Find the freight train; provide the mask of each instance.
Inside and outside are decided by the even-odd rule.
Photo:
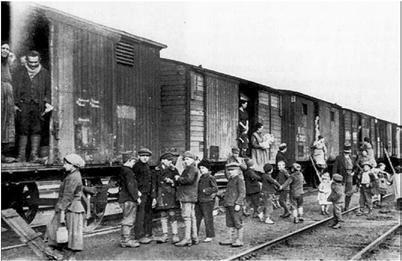
[[[88,225],[100,223],[111,193],[107,190],[115,185],[115,178],[118,174],[122,153],[129,151],[134,153],[141,147],[147,147],[153,151],[152,160],[154,165],[163,151],[182,152],[189,149],[201,158],[208,158],[213,164],[215,172],[222,169],[232,147],[236,147],[239,116],[239,98],[248,100],[248,108],[250,127],[259,122],[264,123],[264,132],[274,137],[269,149],[269,162],[273,164],[280,143],[288,143],[288,157],[307,166],[304,173],[308,181],[315,174],[308,168],[310,147],[317,136],[321,134],[327,138],[330,163],[342,149],[345,142],[350,142],[356,155],[363,137],[369,137],[375,149],[376,158],[384,160],[384,148],[396,163],[400,165],[401,153],[401,126],[294,91],[281,90],[240,78],[178,61],[160,58],[160,52],[166,45],[119,30],[106,27],[44,6],[24,4],[24,8],[8,2],[2,2],[2,40],[8,40],[18,58],[32,48],[40,52],[42,65],[51,72],[51,103],[55,108],[48,120],[46,130],[42,136],[41,153],[44,163],[2,163],[2,208],[14,207],[28,222],[32,221],[40,207],[54,205],[55,199],[41,197],[37,183],[47,181],[60,181],[63,175],[61,165],[63,156],[71,152],[79,153],[88,163],[82,171],[84,182],[89,192],[83,200],[87,208]]]

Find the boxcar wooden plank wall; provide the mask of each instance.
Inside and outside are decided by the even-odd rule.
[[[205,145],[208,151],[208,153],[211,146],[219,146],[219,159],[223,160],[227,158],[231,152],[232,147],[237,146],[236,141],[237,136],[238,116],[239,88],[238,83],[221,77],[208,74],[206,78],[206,143]]]
[[[190,84],[189,90],[190,92],[189,99],[190,99],[189,103],[190,107],[189,110],[190,116],[189,114],[190,123],[189,121],[190,129],[190,150],[194,153],[200,158],[204,158],[204,144],[205,136],[204,138],[205,128],[205,100],[204,102],[205,89],[204,87],[205,83],[204,76],[205,75],[191,71],[189,72]]]
[[[352,144],[351,142],[352,148],[352,154],[357,154],[359,151],[360,144],[359,137],[359,128],[360,122],[358,113],[352,112],[352,129],[351,127],[352,133]]]
[[[296,161],[305,161],[309,160],[310,148],[314,140],[314,103],[311,101],[302,97],[296,96],[294,104],[295,108],[295,112],[294,117],[295,117],[296,143],[295,153],[296,157]]]
[[[328,151],[328,160],[335,160],[335,158],[339,153],[339,140],[340,136],[339,132],[340,128],[339,121],[339,109],[335,108],[330,104],[319,101],[319,131],[321,136],[325,137],[326,142]]]
[[[269,91],[260,90],[258,93],[258,104],[257,113],[258,121],[264,125],[263,134],[270,134],[274,136],[274,141],[271,145],[269,149],[269,163],[275,163],[275,157],[279,146],[282,141],[281,136],[281,100],[279,95],[268,92]]]
[[[386,125],[386,148],[390,156],[392,155],[393,151],[392,152],[393,147],[392,140],[393,142],[392,135],[392,124],[387,122]]]
[[[377,144],[377,135],[375,125],[375,118],[371,117],[370,118],[370,140],[373,147],[374,154],[376,158],[378,157]]]
[[[174,147],[178,152],[182,152],[186,150],[186,93],[186,70],[183,65],[179,65],[170,61],[161,60],[161,98],[162,114],[161,127],[161,144],[162,150],[168,150]]]

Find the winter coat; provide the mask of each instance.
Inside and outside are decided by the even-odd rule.
[[[227,186],[224,196],[224,205],[225,207],[238,205],[243,205],[246,194],[246,192],[245,183],[243,175],[237,175],[234,177],[230,177]]]
[[[289,161],[286,156],[285,153],[284,153],[280,151],[278,151],[276,157],[275,162],[277,166],[279,161],[283,161],[285,162],[285,166],[288,167],[290,167]]]
[[[155,178],[148,164],[146,163],[142,163],[141,161],[137,161],[134,165],[133,167],[133,171],[138,185],[138,189],[143,195],[147,195],[153,197],[151,198],[155,198],[156,194],[155,193]]]
[[[370,188],[371,194],[376,195],[378,191],[376,190],[378,189],[377,186],[376,178],[371,169],[368,174],[369,174],[370,182],[369,184],[362,184],[361,181],[362,183],[363,172],[359,173],[357,176],[357,184],[359,187],[366,186],[366,188]]]
[[[304,178],[303,174],[299,171],[294,171],[296,172],[293,172],[283,185],[283,187],[285,187],[289,185],[290,189],[290,195],[293,197],[298,197],[303,194],[303,190]]]
[[[287,170],[279,170],[277,177],[278,178],[276,178],[279,184],[283,185],[290,176],[290,175]],[[284,188],[283,186],[283,190],[289,190],[289,186],[285,186]]]
[[[174,177],[179,174],[176,168],[173,167],[169,168],[163,168],[162,166],[158,166],[155,170],[156,188],[156,205],[155,210],[164,210],[169,209],[178,208],[179,204],[176,198],[176,183]]]
[[[199,180],[198,187],[198,202],[209,202],[214,201],[217,191],[218,193],[218,188],[217,183],[214,176],[213,176],[209,173],[207,174],[202,174]]]
[[[342,154],[337,156],[334,163],[333,168],[332,174],[338,173],[339,174],[343,177],[343,182],[341,183],[345,184],[345,194],[349,195],[349,196],[353,194],[355,191],[354,185],[358,184],[357,183],[357,179],[356,181],[357,176],[356,174],[352,176],[351,174],[348,174],[346,167],[346,158],[344,154]],[[356,170],[356,163],[353,157],[351,155],[350,157],[352,164],[352,171],[355,172]]]
[[[333,181],[331,184],[331,192],[328,198],[327,197],[327,201],[331,202],[334,204],[343,203],[345,194],[344,193],[344,189],[342,183]]]
[[[78,169],[68,174],[64,179],[59,189],[59,195],[58,200],[55,207],[55,212],[63,211],[67,212],[67,210],[73,212],[77,213],[81,213],[85,212],[84,208],[81,203],[82,191],[83,187],[81,175]]]
[[[136,202],[139,196],[138,195],[138,187],[136,179],[132,169],[126,166],[122,166],[119,173],[120,179],[119,203],[123,203],[127,201]]]
[[[186,167],[181,175],[176,182],[177,186],[177,198],[180,202],[193,203],[197,202],[198,194],[198,182],[200,178],[200,173],[198,169],[195,165],[195,162],[191,165]]]
[[[276,188],[279,188],[280,184],[274,179],[273,179],[271,174],[269,173],[264,173],[262,176],[262,192],[264,195],[267,194],[272,194],[276,193]]]
[[[243,172],[247,169],[247,166],[245,162],[244,158],[240,157],[235,158],[234,156],[231,156],[227,159],[226,164],[227,164],[235,162],[240,164],[240,167]]]
[[[252,169],[247,169],[244,174],[244,178],[246,189],[246,194],[249,195],[257,193],[261,192],[260,191],[260,185],[259,181],[261,181],[261,177]]]

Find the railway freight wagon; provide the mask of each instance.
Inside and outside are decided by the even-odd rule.
[[[113,167],[113,162],[118,161],[122,152],[130,151],[134,152],[142,146],[146,146],[154,152],[153,159],[157,159],[159,155],[160,92],[159,71],[160,50],[166,46],[156,42],[80,19],[49,8],[2,2],[2,38],[9,41],[12,48],[18,57],[25,55],[27,51],[34,49],[41,53],[42,65],[50,71],[51,79],[51,103],[54,107],[46,129],[42,134],[42,157],[46,160],[46,164],[17,163],[9,164],[2,164],[2,208],[13,206],[28,220],[32,220],[39,205],[45,204],[39,196],[38,189],[34,181],[49,180],[60,180],[62,176],[61,165],[63,157],[68,153],[74,152],[80,154],[89,166],[82,171],[84,177],[97,180],[97,185],[101,185],[99,177],[115,175],[119,168]]]
[[[162,110],[161,143],[162,150],[169,150],[173,148],[180,152],[190,150],[202,158],[207,158],[218,165],[226,160],[231,152],[231,148],[237,146],[239,114],[238,116],[240,98],[248,101],[247,111],[249,115],[250,127],[249,133],[251,136],[255,123],[259,122],[264,125],[263,133],[273,135],[274,140],[269,149],[271,163],[275,162],[275,155],[282,140],[281,135],[281,97],[278,91],[249,81],[210,70],[176,61],[165,59],[161,59],[161,94]]]

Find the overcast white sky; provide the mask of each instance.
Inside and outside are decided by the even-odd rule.
[[[400,111],[400,2],[266,2],[169,2],[162,2],[43,2],[41,3],[92,21],[116,28],[166,44],[169,47],[161,52],[161,56],[197,65],[201,64],[206,68],[237,76],[280,89],[296,90],[359,111],[387,120],[401,124]]]

